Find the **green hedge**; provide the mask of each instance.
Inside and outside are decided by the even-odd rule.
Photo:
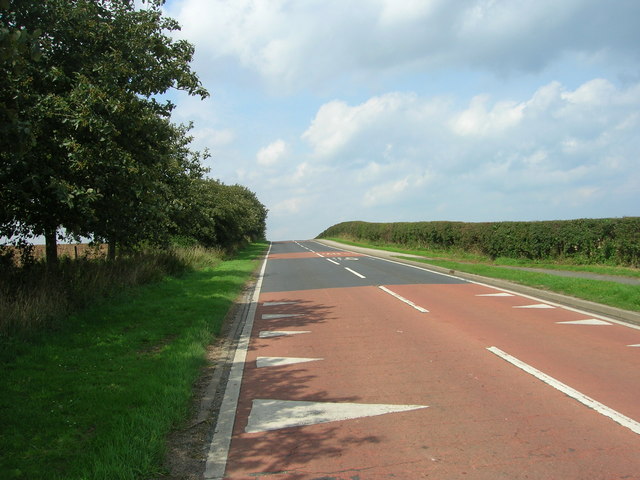
[[[321,233],[318,238],[343,238],[378,243],[387,243],[414,248],[437,249],[457,249],[485,254],[491,257],[525,258],[535,260],[574,259],[583,263],[607,263],[640,267],[640,217],[622,217],[624,218],[583,219],[560,221],[470,223],[458,222],[419,222],[371,223],[359,221],[344,222],[333,226]]]

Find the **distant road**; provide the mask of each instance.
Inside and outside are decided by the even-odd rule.
[[[402,264],[335,249],[314,241],[272,243],[241,348],[237,352],[204,478],[334,480],[446,478],[495,479],[593,479],[640,478],[640,329],[617,321],[515,293]]]

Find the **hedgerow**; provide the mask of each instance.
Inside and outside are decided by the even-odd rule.
[[[442,221],[422,222],[373,223],[358,221],[343,222],[326,229],[317,238],[346,238],[374,243],[385,243],[414,248],[435,249],[454,249],[482,253],[494,259],[498,257],[523,258],[534,260],[572,260],[584,263],[604,263],[640,267],[640,217],[624,217],[622,218],[583,219],[556,221],[467,223]]]

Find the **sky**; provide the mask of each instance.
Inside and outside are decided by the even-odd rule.
[[[228,184],[240,183],[251,189],[268,209],[267,236],[270,240],[310,239],[338,222],[353,220],[380,222],[441,220],[475,222],[640,216],[640,1],[634,0],[231,0],[168,0],[164,7],[167,16],[177,19],[183,28],[177,35],[196,46],[192,66],[212,96],[204,101],[176,91],[169,96],[177,106],[172,120],[193,123],[194,149],[210,149],[209,176]]]

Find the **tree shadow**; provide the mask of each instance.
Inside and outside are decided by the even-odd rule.
[[[332,382],[325,377],[331,374],[323,370],[321,361],[284,366],[275,366],[258,368],[254,361],[246,364],[241,396],[238,404],[237,417],[225,478],[256,478],[262,476],[298,480],[314,478],[326,480],[354,480],[359,478],[357,470],[338,475],[327,473],[310,473],[309,470],[317,469],[317,460],[342,457],[347,449],[363,445],[379,444],[383,439],[374,435],[359,435],[335,422],[322,423],[310,426],[291,427],[254,433],[245,432],[254,399],[343,403],[358,402],[362,398],[356,395],[344,396],[333,394],[322,386]],[[257,310],[252,339],[249,349],[254,354],[267,347],[272,353],[279,342],[285,345],[292,337],[257,338],[258,331],[291,330],[313,330],[313,326],[334,320],[333,307],[312,301],[289,297],[285,293],[279,298],[271,298],[270,302],[296,302],[273,305],[261,303]],[[297,315],[281,318],[262,318],[270,314]]]

